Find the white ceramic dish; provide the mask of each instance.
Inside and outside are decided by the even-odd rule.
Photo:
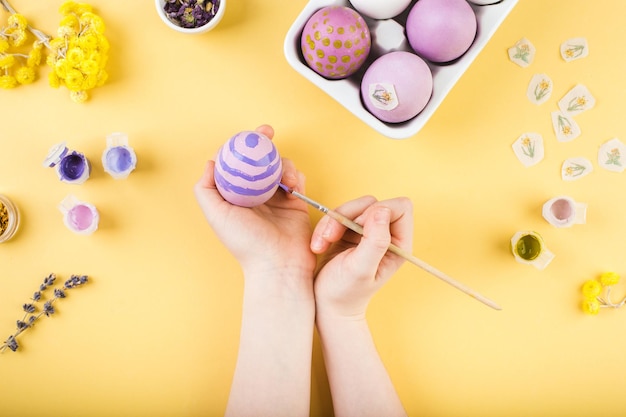
[[[500,25],[519,0],[503,0],[499,3],[481,6],[470,3],[476,14],[478,23],[477,35],[469,50],[460,58],[452,63],[444,65],[429,63],[434,78],[433,96],[423,111],[414,118],[404,123],[391,124],[380,121],[365,109],[360,98],[360,81],[367,66],[382,54],[396,50],[405,50],[413,52],[404,35],[404,23],[409,10],[417,0],[412,1],[406,11],[393,19],[378,21],[363,16],[368,24],[372,37],[372,47],[368,59],[361,70],[344,80],[329,80],[319,75],[308,67],[303,58],[300,48],[300,39],[303,28],[310,16],[318,9],[328,6],[352,6],[348,0],[310,0],[289,29],[284,42],[284,53],[289,64],[300,74],[320,88],[368,125],[385,136],[395,139],[405,139],[415,135],[426,123],[462,75],[484,47]]]
[[[225,12],[226,4],[227,0],[221,0],[220,4],[214,17],[204,25],[196,28],[184,28],[179,26],[168,18],[164,10],[165,0],[155,0],[155,6],[158,14],[165,24],[172,29],[181,33],[190,34],[199,34],[207,32],[216,27],[222,18]]]

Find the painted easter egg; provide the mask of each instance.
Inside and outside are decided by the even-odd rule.
[[[403,12],[410,4],[412,0],[387,0],[383,1],[379,0],[350,0],[351,5],[360,13],[365,16],[374,19],[380,20],[393,18]]]
[[[224,199],[235,205],[246,207],[254,207],[262,204],[271,198],[276,191],[282,175],[282,163],[276,147],[268,137],[258,132],[248,131],[243,131],[230,138],[218,151],[215,160],[214,178],[218,190]]]
[[[361,67],[369,54],[371,46],[371,38],[369,28],[361,15],[356,11],[348,7],[340,6],[327,6],[314,13],[305,24],[301,37],[301,49],[307,65],[317,73],[329,79],[341,79],[349,77]]]
[[[361,95],[363,103],[369,112],[382,121],[390,123],[398,123],[407,121],[419,114],[429,102],[433,91],[433,79],[431,71],[425,61],[413,53],[402,51],[394,51],[381,56],[372,63],[364,74],[361,85]]]
[[[452,61],[460,57],[467,51],[474,41],[477,31],[477,21],[475,13],[472,8],[466,0],[419,0],[411,9],[408,16],[406,26],[407,37],[411,46],[417,54],[430,61],[440,63]]]

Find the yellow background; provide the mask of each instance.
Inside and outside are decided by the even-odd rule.
[[[0,416],[222,416],[236,360],[243,279],[238,265],[208,228],[191,191],[206,161],[231,134],[268,122],[276,128],[275,142],[283,156],[292,158],[307,177],[307,194],[331,207],[366,193],[382,198],[407,195],[415,202],[415,255],[503,305],[501,313],[490,309],[407,263],[373,300],[368,314],[376,344],[410,416],[617,416],[626,413],[624,391],[626,310],[604,310],[596,317],[584,315],[579,308],[581,283],[611,269],[625,275],[624,238],[626,231],[624,176],[597,167],[597,147],[614,136],[626,140],[624,109],[626,51],[623,0],[521,0],[422,131],[407,140],[391,140],[375,132],[288,66],[283,54],[283,38],[306,1],[230,0],[221,26],[208,34],[190,37],[173,32],[160,21],[152,1],[92,1],[105,22],[111,46],[108,84],[94,91],[90,103],[72,104],[66,90],[49,88],[44,67],[36,84],[0,93],[0,192],[9,196],[22,210],[21,230],[11,241],[0,245],[0,337],[11,335],[24,303],[46,275],[54,271],[61,281],[73,274],[89,274],[91,281],[56,304],[58,312],[20,336],[21,350],[0,355]],[[559,98],[578,82],[587,86],[597,99],[596,108],[576,118],[584,134],[571,143],[556,142],[549,118]],[[59,182],[54,171],[41,166],[49,147],[61,141],[84,153],[94,165],[91,178],[80,187]],[[127,180],[117,181],[103,172],[100,160],[107,133],[125,131],[138,155],[138,167]],[[537,230],[557,257],[544,272],[515,262],[507,246],[516,230]],[[68,193],[94,204],[101,213],[100,229],[92,236],[78,236],[65,229],[57,205]],[[541,218],[541,204],[560,193],[589,204],[587,224],[556,230]],[[514,156],[510,145],[526,130],[543,134],[547,155],[539,165],[525,169]],[[60,1],[11,1],[38,28],[53,34],[58,26]],[[317,338],[313,356],[312,416],[332,416],[331,401]],[[529,102],[524,94],[532,75],[544,72],[554,80],[553,98],[539,107]],[[594,161],[595,172],[576,182],[563,182],[559,176],[562,161],[579,155]],[[508,60],[507,49],[524,36],[538,48],[534,64],[524,70]],[[560,42],[579,35],[589,39],[590,56],[567,64],[559,56]],[[616,299],[624,294],[624,284],[617,285]]]

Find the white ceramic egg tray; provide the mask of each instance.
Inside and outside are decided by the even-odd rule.
[[[301,33],[307,21],[318,9],[328,6],[341,6],[352,7],[348,0],[310,0],[289,29],[284,42],[284,53],[289,64],[300,74],[320,88],[368,125],[385,136],[395,139],[405,139],[415,135],[427,122],[459,79],[478,55],[519,0],[504,0],[495,4],[479,6],[470,3],[476,14],[478,25],[477,35],[471,47],[462,57],[448,64],[436,64],[427,62],[432,71],[434,83],[433,94],[429,102],[422,112],[412,119],[403,123],[393,124],[382,122],[366,110],[362,103],[360,95],[360,82],[367,67],[377,58],[383,54],[397,50],[404,50],[413,52],[405,36],[404,26],[409,11],[417,0],[413,1],[405,11],[394,19],[376,20],[363,16],[369,27],[372,39],[372,47],[368,59],[359,71],[346,79],[338,80],[330,80],[321,76],[308,67],[302,55],[300,45]]]

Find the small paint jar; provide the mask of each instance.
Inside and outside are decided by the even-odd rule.
[[[17,207],[7,196],[0,194],[0,243],[7,241],[13,237],[19,228],[20,220],[19,211]]]
[[[582,224],[586,223],[587,204],[583,203],[578,203],[571,198],[566,196],[558,196],[549,200],[543,205],[542,214],[545,220],[552,225],[559,228],[570,227],[574,224]]]
[[[102,158],[102,162],[105,172],[109,173],[114,179],[124,179],[128,177],[131,172],[135,169],[137,161],[136,155],[132,147],[128,146],[128,138],[126,134],[118,132],[107,135],[107,147],[103,153]]]
[[[543,239],[538,233],[531,231],[518,231],[512,238],[510,244],[511,250],[517,262],[532,265],[538,269],[542,270],[554,259],[555,255],[547,248]]]
[[[47,167],[55,167],[59,179],[63,182],[74,184],[82,184],[90,177],[91,166],[89,161],[82,153],[75,151],[70,151],[67,147],[65,142],[61,143],[53,146],[49,151],[47,156],[44,161],[43,165]]]
[[[59,208],[63,215],[64,223],[66,227],[75,233],[83,235],[89,235],[97,230],[99,221],[99,212],[92,204],[78,200],[74,195],[69,195],[60,203]]]

